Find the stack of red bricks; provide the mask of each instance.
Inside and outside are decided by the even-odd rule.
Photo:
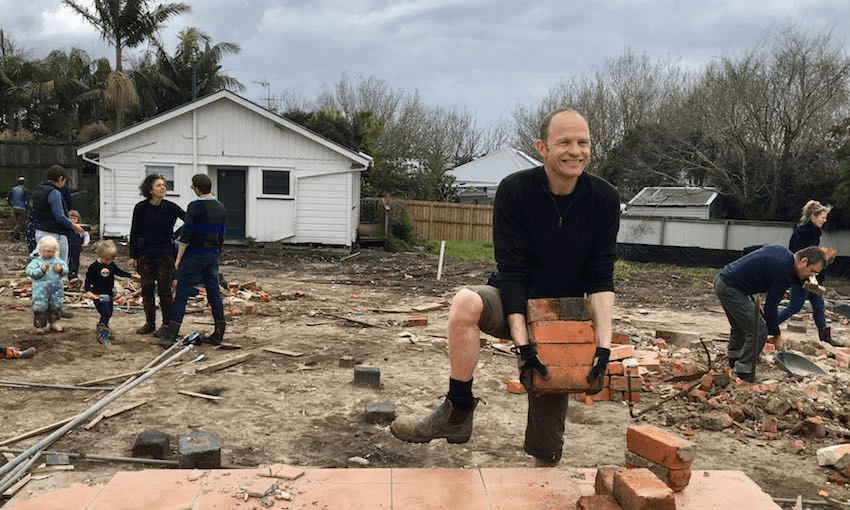
[[[639,374],[638,362],[634,359],[635,351],[626,334],[615,333],[607,370],[603,380],[603,391],[591,396],[586,394],[591,388],[586,379],[591,369],[596,348],[594,338],[590,300],[585,298],[543,298],[528,300],[527,317],[530,340],[535,344],[539,357],[549,371],[551,378],[547,381],[534,374],[534,390],[542,394],[571,393],[575,398],[589,403],[596,400],[631,400],[637,403],[644,381]],[[518,381],[508,381],[508,390],[514,392],[524,392]]]
[[[595,487],[597,495],[581,497],[578,501],[576,510],[675,510],[676,505],[674,493],[684,490],[690,479],[690,466],[694,456],[694,449],[688,441],[670,435],[654,427],[642,426],[635,426],[628,429],[627,438],[626,468],[612,467],[600,468],[597,472]]]

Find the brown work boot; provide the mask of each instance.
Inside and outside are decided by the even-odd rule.
[[[400,417],[393,421],[390,428],[393,435],[401,440],[414,443],[426,443],[437,438],[446,438],[447,442],[455,444],[466,443],[470,439],[473,426],[473,412],[478,402],[476,398],[471,408],[467,410],[459,410],[454,408],[448,397],[436,410],[426,417]]]

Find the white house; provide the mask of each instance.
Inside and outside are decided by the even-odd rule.
[[[543,164],[519,150],[511,148],[506,148],[481,157],[467,163],[454,168],[451,172],[455,176],[454,186],[462,203],[490,204],[493,202],[498,185],[503,178],[517,171],[539,166]]]
[[[350,247],[356,240],[359,219],[360,175],[370,165],[372,157],[354,152],[229,91],[220,91],[79,147],[77,153],[86,161],[98,166],[100,203],[100,233],[105,236],[125,236],[129,234],[134,205],[142,199],[139,186],[147,174],[157,172],[166,177],[169,199],[184,208],[196,197],[190,186],[193,174],[204,173],[212,179],[214,196],[224,203],[227,211],[226,234],[228,238],[251,238],[259,242],[311,243]]]

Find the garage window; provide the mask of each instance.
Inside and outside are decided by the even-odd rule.
[[[288,170],[267,170],[265,168],[262,172],[262,195],[278,197],[287,197],[291,196],[291,172]]]

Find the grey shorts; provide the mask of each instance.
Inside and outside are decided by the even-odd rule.
[[[528,394],[528,408],[524,447],[526,453],[536,458],[549,462],[560,461],[562,454],[564,439],[565,424],[569,399],[569,395],[542,395]],[[497,338],[511,340],[510,330],[504,312],[499,289],[488,285],[477,285],[466,287],[475,292],[482,298],[483,308],[478,324],[480,331]]]

